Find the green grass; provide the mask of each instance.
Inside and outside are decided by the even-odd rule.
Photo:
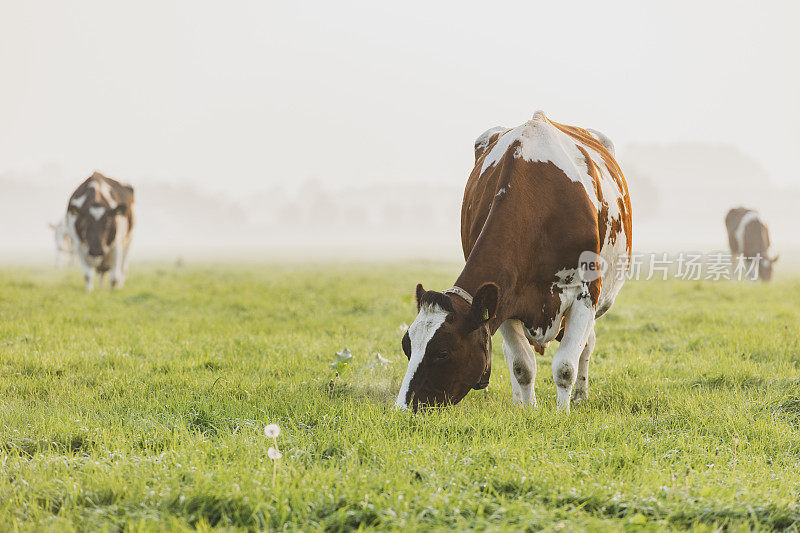
[[[227,529],[345,530],[354,528],[463,530],[616,529],[797,529],[800,524],[800,280],[787,275],[772,284],[716,282],[633,282],[625,286],[613,310],[598,322],[598,341],[590,372],[590,399],[567,416],[556,412],[550,362],[556,343],[540,358],[537,382],[538,410],[513,407],[499,336],[495,337],[492,383],[487,391],[473,391],[458,407],[416,415],[393,411],[391,404],[407,363],[400,351],[400,325],[414,320],[413,287],[422,280],[428,288],[449,288],[459,267],[430,264],[395,267],[384,265],[135,267],[122,291],[84,293],[79,273],[16,268],[0,270],[0,530],[148,530],[217,527]],[[283,453],[275,480],[263,427],[272,421],[282,426],[279,445]],[[344,346],[355,356],[332,388],[330,363]],[[395,361],[387,369],[365,368],[377,351]]]

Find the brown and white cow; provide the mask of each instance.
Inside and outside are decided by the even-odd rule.
[[[732,256],[736,259],[745,261],[752,268],[757,267],[758,280],[771,281],[773,265],[780,256],[769,257],[770,240],[768,229],[765,223],[759,218],[759,214],[754,210],[742,207],[730,209],[725,218],[725,222]]]
[[[102,287],[105,273],[110,271],[111,287],[122,287],[128,271],[129,250],[134,222],[134,188],[96,172],[77,188],[70,198],[67,208],[66,221],[83,270],[87,290],[93,290],[95,272],[100,273],[100,286]]]
[[[462,247],[467,262],[453,287],[443,292],[427,291],[419,284],[416,289],[418,315],[402,339],[402,347],[410,361],[396,401],[396,407],[457,403],[471,390],[487,387],[491,368],[491,337],[498,329],[503,337],[503,351],[509,368],[514,402],[536,406],[534,385],[537,368],[533,346],[541,354],[549,341],[561,340],[552,362],[558,409],[569,410],[571,397],[578,403],[588,396],[588,363],[595,344],[594,321],[610,308],[624,281],[631,249],[631,207],[626,182],[615,160],[613,144],[599,132],[554,123],[539,111],[527,122],[514,129],[492,128],[475,141],[475,166],[466,185],[461,214]],[[590,269],[601,265],[621,265],[614,272]]]

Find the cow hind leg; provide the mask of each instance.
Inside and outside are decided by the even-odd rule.
[[[526,337],[522,321],[510,319],[503,322],[499,329],[503,339],[503,351],[509,370],[514,402],[524,405],[536,406],[535,387],[535,380],[537,369],[535,354]]]
[[[578,377],[581,356],[585,349],[594,326],[594,310],[587,292],[583,297],[579,297],[574,300],[567,312],[564,335],[552,363],[553,378],[557,388],[557,410],[569,412],[571,395],[574,386]]]
[[[117,249],[117,256],[116,254],[114,265],[111,271],[111,288],[120,288],[123,286],[127,272],[127,245],[121,249]]]
[[[123,268],[119,267],[121,268],[116,268],[112,271],[111,276],[111,289],[117,288],[121,288],[123,286],[125,279],[125,274]]]
[[[588,372],[589,360],[593,352],[596,340],[596,336],[593,327],[590,332],[589,337],[585,346],[580,355],[578,369],[577,379],[573,390],[572,401],[577,406],[588,397],[588,388],[589,384],[588,377]]]

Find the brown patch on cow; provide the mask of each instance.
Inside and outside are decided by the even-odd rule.
[[[610,233],[608,242],[612,245],[614,245],[619,235],[623,231],[622,222],[622,218],[616,218],[612,217],[610,223]]]
[[[604,241],[605,243],[606,235],[609,225],[609,210],[607,202],[603,201],[600,206],[598,213],[598,222],[599,242],[602,244]]]
[[[629,204],[629,199],[626,192],[625,200],[618,198],[617,202],[622,220],[622,225],[626,236],[626,240],[628,256],[630,257],[632,248],[632,221]]]
[[[588,288],[591,299],[592,305],[596,310],[597,303],[598,303],[602,288],[602,278],[598,278],[598,279],[591,282]]]

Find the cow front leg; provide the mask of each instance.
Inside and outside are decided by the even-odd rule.
[[[99,273],[98,288],[102,290],[105,286],[105,282],[106,272],[104,271]]]
[[[588,378],[588,370],[589,360],[593,352],[596,340],[596,335],[593,327],[590,332],[589,337],[585,346],[581,353],[579,360],[577,379],[573,390],[572,401],[577,406],[587,398],[589,385]]]
[[[536,406],[535,381],[537,366],[535,354],[525,335],[523,323],[519,320],[509,319],[502,323],[499,330],[503,338],[503,352],[510,372],[513,397],[515,403],[526,405]]]
[[[93,268],[84,266],[83,269],[83,274],[87,292],[88,291],[92,291],[94,288],[94,284],[95,272]]]
[[[557,388],[557,410],[569,412],[570,406],[570,396],[578,375],[580,357],[586,346],[594,326],[594,309],[588,292],[584,292],[574,300],[566,314],[565,328],[564,335],[552,362],[553,378]]]

